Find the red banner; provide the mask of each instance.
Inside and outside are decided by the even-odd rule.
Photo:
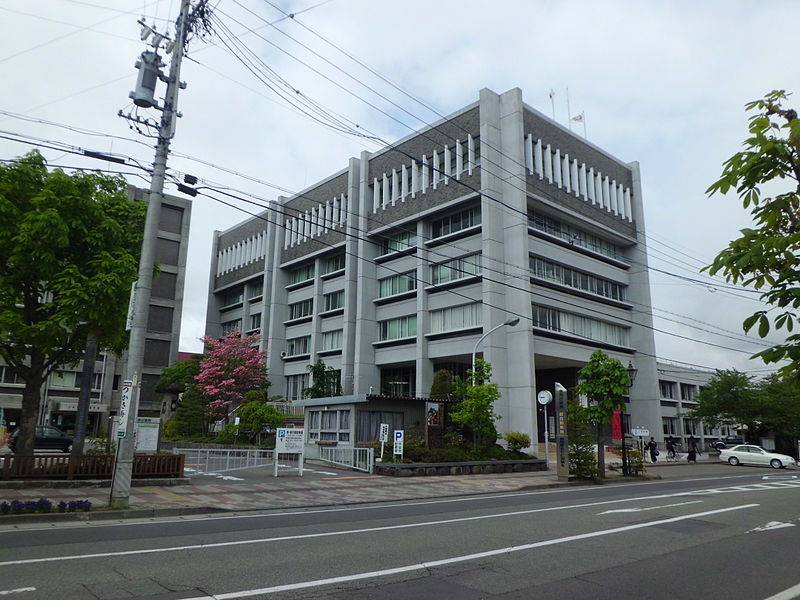
[[[612,439],[617,440],[623,440],[621,409],[614,409],[612,413]]]

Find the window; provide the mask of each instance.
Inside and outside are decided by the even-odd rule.
[[[473,276],[480,274],[481,266],[481,257],[480,252],[462,257],[440,264],[431,266],[431,282],[434,284],[441,284]]]
[[[416,315],[410,315],[380,322],[380,341],[408,338],[416,335]]]
[[[254,283],[249,284],[248,289],[248,299],[252,299],[260,297],[263,295],[263,281],[259,281]]]
[[[625,301],[625,286],[597,276],[567,267],[538,257],[530,257],[530,264],[531,272],[533,276],[567,286],[616,300]]]
[[[249,330],[260,330],[261,326],[261,317],[262,317],[261,313],[258,313],[250,315],[249,322],[250,325]]]
[[[324,259],[322,268],[323,270],[323,274],[327,274],[341,270],[345,268],[345,254],[341,253]]]
[[[433,239],[457,232],[481,224],[481,214],[479,206],[432,221],[431,238]]]
[[[681,399],[685,401],[695,401],[697,393],[697,386],[691,384],[687,384],[681,383],[680,386],[681,395]]]
[[[341,308],[344,306],[344,290],[338,290],[338,291],[326,294],[323,296],[324,302],[324,311],[329,311]]]
[[[313,299],[309,299],[301,301],[295,303],[289,304],[289,320],[298,319],[312,315],[313,311]]]
[[[683,419],[684,433],[686,435],[698,435],[698,424],[696,420],[692,419],[685,418]]]
[[[322,344],[321,351],[341,349],[342,347],[342,342],[343,330],[339,329],[322,333]]]
[[[225,336],[231,333],[235,330],[241,330],[242,324],[242,319],[240,318],[234,320],[228,321],[221,324],[222,331],[222,335]]]
[[[310,342],[311,336],[309,335],[288,339],[286,341],[286,350],[287,356],[292,356],[308,354],[310,351]]]
[[[533,326],[539,328],[569,334],[596,341],[619,346],[629,346],[629,337],[630,329],[595,319],[533,304]]]
[[[539,214],[534,211],[529,211],[528,218],[528,223],[531,228],[555,236],[576,246],[582,247],[613,258],[619,258],[621,254],[618,247],[613,243],[600,237],[547,216]]]
[[[286,400],[288,401],[301,400],[304,396],[304,390],[309,387],[310,374],[306,373],[305,374],[291,375],[286,377]]]
[[[414,290],[417,288],[416,271],[409,271],[409,272],[392,276],[379,280],[379,297],[386,297]]]
[[[414,397],[416,390],[416,372],[414,367],[401,367],[397,368],[387,368],[381,369],[381,384],[380,386],[381,394],[386,395],[400,397]]]
[[[662,421],[663,433],[666,435],[677,435],[677,423],[678,419],[675,417],[662,417]]]
[[[381,256],[395,252],[399,252],[410,248],[416,246],[417,240],[416,232],[411,231],[400,231],[384,238],[381,242]]]
[[[480,303],[472,303],[438,310],[430,311],[431,323],[431,333],[438,333],[448,331],[471,328],[482,325],[482,312]]]
[[[75,379],[76,373],[72,371],[55,371],[52,378],[51,383],[53,386],[60,387],[75,387]]]
[[[314,277],[314,264],[308,264],[291,270],[289,274],[289,283],[290,285],[307,281]]]
[[[100,390],[102,385],[102,373],[94,373],[92,380],[92,389],[96,390]],[[75,387],[81,388],[82,383],[82,372],[75,372]]]
[[[390,432],[404,429],[404,412],[375,411],[359,411],[358,416],[359,423],[358,432],[359,437],[358,442],[360,444],[379,439],[380,429],[380,425],[384,423],[388,424]]]
[[[670,399],[675,399],[675,383],[673,382],[663,380],[659,380],[659,386],[660,394],[661,398]]]
[[[222,294],[220,302],[222,308],[224,308],[243,303],[243,291],[242,287],[237,289],[227,291]]]
[[[9,384],[14,384],[23,383],[19,377],[13,369],[9,366],[0,366],[0,383]]]
[[[341,410],[309,410],[308,440],[350,442],[350,431],[351,413],[350,409]]]

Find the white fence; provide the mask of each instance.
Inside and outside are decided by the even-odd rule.
[[[339,466],[349,467],[355,470],[373,473],[374,461],[374,449],[370,448],[328,447],[323,446],[319,448],[320,454],[320,460]]]
[[[274,451],[270,449],[225,449],[203,448],[173,448],[173,454],[182,454],[186,455],[184,471],[189,474],[204,474],[256,468],[272,465],[274,461]]]

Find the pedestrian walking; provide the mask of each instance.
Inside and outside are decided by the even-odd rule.
[[[646,446],[650,454],[650,458],[652,463],[656,463],[659,452],[657,448],[657,443],[652,436]]]
[[[670,435],[665,442],[667,453],[667,460],[676,460],[676,449],[675,440]]]
[[[689,463],[696,463],[697,461],[698,448],[697,441],[691,434],[687,442],[687,448],[688,452],[687,461]]]

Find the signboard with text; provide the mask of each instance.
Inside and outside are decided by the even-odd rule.
[[[389,431],[389,424],[385,423],[380,423],[379,441],[383,443],[388,441]]]
[[[291,428],[277,428],[275,453],[297,453],[302,454],[304,449],[304,430]]]
[[[403,452],[404,440],[404,430],[394,430],[394,437],[393,454],[402,456]]]
[[[612,412],[612,419],[611,423],[612,427],[612,440],[623,440],[622,425],[622,418],[620,409],[614,409]]]
[[[556,382],[555,387],[556,434],[557,466],[557,475],[560,480],[568,480],[570,475],[569,466],[568,433],[567,425],[568,407],[567,391],[565,387]]]
[[[124,380],[121,387],[120,406],[118,415],[117,436],[119,438],[124,438],[126,434],[128,416],[132,399],[134,384],[133,380]]]

